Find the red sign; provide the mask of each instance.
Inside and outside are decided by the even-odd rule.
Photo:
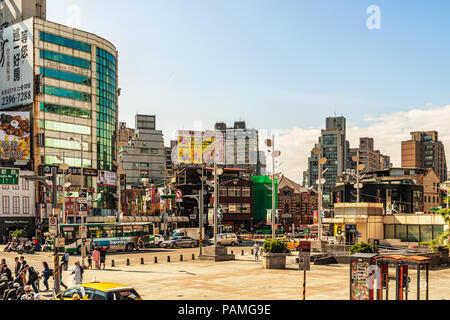
[[[182,197],[182,191],[179,189],[177,189],[176,192],[176,197],[177,199],[181,199]]]
[[[309,241],[300,241],[299,244],[299,251],[302,252],[310,252],[311,250],[311,242]]]

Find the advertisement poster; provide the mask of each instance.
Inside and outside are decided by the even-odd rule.
[[[30,121],[30,112],[0,112],[0,160],[30,160],[30,134],[31,130]]]
[[[351,282],[351,300],[369,300],[369,290],[368,277],[369,263],[367,262],[357,261],[353,260],[355,261],[351,261],[351,269],[352,267],[351,274],[352,275]]]
[[[34,54],[33,41],[33,18],[24,21],[0,30],[0,110],[16,106],[31,104],[33,103],[34,91],[33,58]]]
[[[272,210],[268,209],[267,212],[266,224],[268,225],[272,225]]]
[[[316,209],[314,212],[313,222],[314,224],[318,224],[319,222],[319,213]]]
[[[213,225],[214,223],[214,210],[212,209],[211,208],[208,212],[208,219],[209,225]]]
[[[206,162],[209,162],[214,159],[214,154],[217,153],[217,164],[223,164],[223,143],[224,139],[222,134],[219,131],[212,135],[201,131],[188,131],[180,130],[177,134],[177,164],[202,164]],[[212,144],[217,140],[217,142],[213,148]]]
[[[98,173],[98,177],[97,184],[100,185],[117,187],[117,174],[113,172],[99,170]]]

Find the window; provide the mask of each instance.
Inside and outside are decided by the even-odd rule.
[[[22,178],[22,190],[29,190],[29,181],[24,178]]]
[[[20,197],[16,196],[14,196],[13,199],[13,214],[19,214],[20,212],[20,204],[19,206]]]
[[[60,63],[71,65],[82,68],[89,69],[91,68],[91,62],[83,59],[54,52],[46,50],[40,50],[40,56],[41,58]]]
[[[10,208],[9,201],[9,196],[3,196],[2,198],[2,202],[3,214],[8,214],[10,213],[9,208]]]
[[[153,154],[158,154],[158,149],[153,149],[152,147],[151,152]]]
[[[19,190],[19,185],[13,185],[12,189],[13,187],[13,190]]]
[[[219,192],[219,196],[222,197],[227,197],[228,193],[228,189],[225,187],[220,187]]]
[[[249,187],[243,187],[242,190],[242,197],[249,197],[251,196],[251,192]]]
[[[42,76],[59,80],[61,80],[75,83],[88,86],[91,86],[91,80],[89,77],[76,74],[62,71],[48,68],[40,68],[40,72]]]
[[[43,41],[48,42],[62,46],[82,51],[86,52],[91,53],[91,47],[89,44],[82,42],[66,38],[48,33],[44,32],[40,32],[40,40]]]
[[[30,214],[30,205],[29,198],[28,196],[24,196],[23,199],[23,214]]]
[[[63,140],[51,138],[45,138],[45,147],[62,149],[73,150],[81,150],[80,144],[77,142],[73,141]],[[83,142],[84,147],[84,151],[89,151],[89,145],[87,142]]]
[[[241,212],[244,213],[251,213],[251,207],[250,203],[243,203],[241,208]]]
[[[87,135],[91,135],[91,128],[87,126],[72,124],[68,123],[51,121],[47,120],[42,120],[41,119],[40,124],[41,129],[56,131],[59,131],[71,133],[75,133]]]
[[[3,185],[2,188],[4,190],[9,190],[9,185]]]
[[[46,94],[64,98],[88,102],[91,102],[91,94],[72,90],[45,85],[43,87],[43,93]]]

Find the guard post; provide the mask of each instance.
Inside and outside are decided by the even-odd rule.
[[[306,272],[311,270],[310,269],[310,260],[311,242],[309,241],[300,241],[299,244],[299,270],[303,270],[303,278],[302,295],[302,299],[306,301]]]

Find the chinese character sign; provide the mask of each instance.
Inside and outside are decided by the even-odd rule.
[[[16,106],[25,105],[33,103],[33,95],[34,89],[33,82],[33,58],[34,54],[33,39],[33,20],[32,18],[0,30],[0,109],[10,108]]]
[[[223,136],[220,132],[213,135],[208,135],[204,132],[200,131],[188,131],[180,130],[177,134],[178,139],[177,146],[177,164],[201,164],[210,162],[211,158],[213,160],[216,153],[217,164],[223,164]],[[216,141],[216,148],[209,147]]]
[[[0,112],[0,160],[30,160],[30,134],[31,130],[30,121],[30,112]]]

